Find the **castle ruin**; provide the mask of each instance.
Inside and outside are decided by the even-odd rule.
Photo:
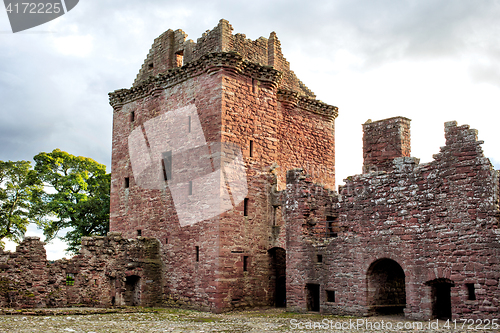
[[[500,291],[499,173],[484,156],[475,130],[449,122],[445,124],[446,144],[430,163],[421,164],[410,153],[410,119],[397,117],[363,124],[363,173],[351,176],[335,191],[335,121],[339,109],[322,102],[295,76],[283,55],[276,34],[253,41],[240,34],[233,35],[231,25],[224,20],[193,43],[182,30],[168,30],[155,41],[132,87],[110,93],[110,103],[113,108],[113,128],[110,235],[83,239],[81,255],[49,265],[40,241],[28,237],[14,254],[0,252],[0,305],[14,307],[82,305],[103,306],[121,305],[182,306],[217,312],[249,307],[276,306],[290,310],[366,316],[377,313],[404,313],[408,319],[453,318],[492,318],[498,314]]]

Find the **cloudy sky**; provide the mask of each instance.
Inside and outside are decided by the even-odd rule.
[[[195,41],[203,32],[216,26],[221,17],[230,21],[234,29],[233,33],[244,33],[249,38],[267,37],[274,30],[281,42],[283,52],[296,74],[322,101],[339,107],[339,116],[336,122],[336,152],[337,184],[350,175],[360,173],[362,162],[362,124],[368,119],[376,120],[396,116],[412,118],[412,155],[428,163],[444,144],[443,123],[453,120],[479,130],[479,139],[484,140],[483,149],[496,168],[500,170],[500,151],[495,145],[500,142],[499,120],[500,98],[500,1],[440,0],[408,0],[256,1],[240,3],[235,1],[82,0],[73,10],[49,23],[16,34],[12,33],[6,11],[0,11],[0,160],[31,160],[37,153],[59,148],[72,154],[90,157],[103,164],[110,165],[112,110],[108,103],[108,92],[130,87],[155,38],[169,28],[183,30]],[[56,242],[48,247],[48,258],[53,259],[63,256],[63,244]],[[28,235],[41,234],[34,228],[30,228]]]

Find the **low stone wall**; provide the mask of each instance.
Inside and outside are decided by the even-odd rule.
[[[157,306],[162,304],[163,298],[162,264],[159,252],[158,240],[139,237],[135,239],[123,239],[119,233],[109,233],[107,237],[93,237],[83,238],[81,253],[69,260],[63,259],[52,262],[47,261],[44,245],[37,237],[27,237],[20,243],[15,252],[0,252],[0,307],[19,308],[26,308],[80,306],[106,307],[116,305],[128,305]]]

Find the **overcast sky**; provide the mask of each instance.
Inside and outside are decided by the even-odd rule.
[[[412,155],[428,163],[444,144],[444,122],[454,120],[479,130],[479,139],[485,141],[483,149],[496,168],[500,169],[500,151],[496,146],[500,141],[499,119],[500,99],[500,1],[443,0],[412,0],[256,1],[240,3],[235,1],[82,0],[73,10],[49,23],[13,35],[5,9],[0,11],[0,160],[30,160],[38,153],[59,148],[72,154],[86,156],[110,167],[112,109],[108,103],[108,92],[131,86],[155,38],[168,29],[183,29],[195,42],[203,32],[216,26],[221,18],[228,19],[234,29],[233,33],[242,33],[253,40],[276,31],[284,54],[296,74],[322,101],[339,107],[339,116],[336,121],[336,158],[337,184],[350,175],[360,173],[362,165],[362,124],[368,119],[376,120],[396,116],[412,118]],[[61,258],[63,245],[57,242],[48,248],[48,259]],[[30,228],[29,235],[41,234],[34,228]]]

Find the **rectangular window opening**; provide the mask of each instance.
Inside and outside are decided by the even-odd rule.
[[[243,271],[248,271],[248,258],[249,258],[248,256],[244,256],[243,259]]]
[[[188,195],[192,195],[193,191],[193,185],[192,181],[189,181]]]
[[[130,121],[133,122],[135,121],[135,111],[132,111],[130,114]]]
[[[257,84],[257,80],[253,78],[252,79],[252,92],[255,93],[257,92],[258,88]]]
[[[165,244],[168,244],[168,238],[169,237],[165,238]]]
[[[466,284],[466,285],[468,292],[468,300],[476,300],[475,289],[474,285],[475,284],[471,283]]]
[[[172,180],[172,151],[167,151],[162,154],[162,166],[164,179],[165,181]]]
[[[66,285],[69,286],[73,286],[74,284],[75,279],[75,275],[72,273],[68,273],[66,276]]]
[[[183,58],[183,50],[176,52],[175,55],[176,67],[182,67],[184,63]]]
[[[253,152],[254,144],[253,140],[250,140],[249,149],[249,156],[252,157],[253,157]]]
[[[154,64],[153,63],[149,63],[148,65],[148,69],[151,70],[154,68]]]
[[[124,186],[125,188],[129,188],[130,182],[129,177],[125,177],[124,180]]]
[[[331,290],[326,290],[326,294],[327,302],[335,302],[335,291]]]
[[[195,261],[198,262],[199,262],[199,246],[196,246],[195,249],[195,253],[196,251],[195,256]]]
[[[323,256],[319,254],[317,256],[317,263],[322,263],[323,261]]]
[[[245,198],[244,201],[243,214],[244,216],[248,216],[248,203],[249,199],[247,198]]]
[[[140,229],[137,230],[137,235],[138,237],[142,236],[142,230]]]
[[[327,225],[326,236],[329,237],[338,237],[337,230],[338,232],[338,225],[337,218],[333,216],[328,216],[326,217],[327,221],[326,220]]]

